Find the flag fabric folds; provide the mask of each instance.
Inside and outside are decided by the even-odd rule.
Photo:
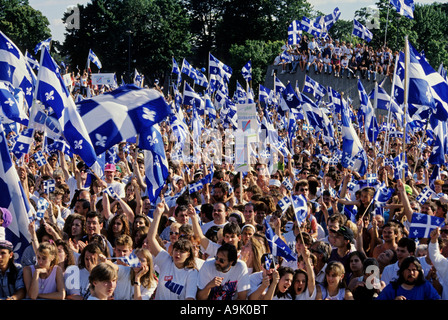
[[[89,48],[89,53],[88,57],[89,61],[93,62],[98,68],[98,69],[102,69],[102,65],[99,59],[94,52],[90,49]]]
[[[412,216],[409,232],[409,238],[429,238],[431,231],[438,227],[442,227],[445,223],[443,218],[440,218],[435,216],[431,216],[427,214],[417,213],[413,213]]]
[[[300,26],[301,22],[299,20],[295,20],[291,22],[288,28],[288,44],[291,45],[297,45],[300,43],[301,39],[301,31]]]
[[[32,104],[34,91],[34,82],[31,70],[26,63],[26,59],[18,48],[4,33],[0,31],[0,81],[4,81],[10,83],[13,87],[22,89],[25,95],[25,99],[29,108]]]
[[[101,154],[116,144],[120,142],[139,135],[138,147],[142,149],[149,149],[152,145],[152,132],[151,127],[155,124],[160,122],[170,115],[170,107],[161,93],[154,89],[140,88],[132,84],[128,84],[120,87],[110,92],[81,101],[76,105],[88,131],[94,147],[97,154]]]
[[[64,133],[64,136],[69,145],[72,152],[79,155],[83,161],[97,173],[101,173],[93,145],[84,121],[81,117],[71,96],[67,89],[55,63],[46,48],[43,48],[43,55],[42,64],[39,71],[38,78],[39,83],[37,95],[37,99],[41,101],[43,105],[53,110],[55,117],[58,121]],[[92,119],[92,121],[97,121],[97,119]]]
[[[284,258],[288,261],[292,261],[296,260],[291,250],[288,246],[281,238],[276,235],[269,224],[265,218],[264,222],[265,226],[265,235],[267,239],[270,249],[271,253],[275,256],[279,256]]]
[[[0,195],[0,207],[8,209],[11,212],[12,220],[9,226],[5,230],[5,238],[11,242],[14,246],[14,251],[16,260],[20,261],[23,251],[30,245],[30,235],[28,229],[30,219],[34,213],[34,209],[30,204],[19,178],[17,171],[9,153],[4,127],[0,123]]]
[[[353,29],[352,34],[368,42],[369,42],[372,40],[373,36],[372,32],[369,31],[368,28],[363,25],[355,19],[353,21]]]
[[[389,0],[390,4],[395,8],[398,14],[402,15],[411,19],[415,18],[413,14],[414,10],[414,1],[412,0]]]
[[[166,157],[165,150],[163,142],[163,138],[160,132],[160,128],[158,124],[156,124],[149,127],[148,138],[150,142],[147,149],[144,150],[145,177],[146,189],[148,197],[152,203],[156,203],[157,200],[169,174],[169,168],[168,161]]]

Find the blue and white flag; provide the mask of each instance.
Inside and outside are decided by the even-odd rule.
[[[39,61],[34,58],[28,51],[26,51],[25,56],[28,64],[31,68],[35,70],[39,70]]]
[[[34,91],[34,79],[30,72],[32,72],[26,63],[26,59],[18,48],[4,33],[0,31],[0,81],[5,81],[10,83],[15,89],[19,88],[24,92],[26,101],[29,108],[32,104]]]
[[[368,42],[369,42],[372,40],[373,36],[372,32],[369,31],[368,28],[363,25],[355,19],[353,21],[353,29],[352,34]]]
[[[291,45],[297,45],[300,43],[301,39],[301,32],[300,26],[301,22],[299,20],[295,20],[291,22],[288,28],[288,44]]]
[[[40,42],[36,45],[34,50],[34,54],[36,54],[44,47],[45,47],[49,50],[52,39],[51,37],[47,39]]]
[[[45,157],[42,152],[40,150],[35,153],[34,152],[33,158],[38,166],[40,167],[48,163]]]
[[[360,101],[360,107],[358,112],[358,116],[364,116],[364,131],[365,137],[368,137],[368,141],[374,144],[377,140],[377,137],[379,133],[379,128],[374,110],[369,99],[360,79],[358,79],[358,89]]]
[[[411,19],[415,18],[413,14],[414,10],[414,1],[412,0],[389,0],[390,4],[394,6],[398,14],[402,15]]]
[[[374,196],[375,206],[378,207],[384,207],[387,203],[387,201],[391,198],[394,193],[394,188],[388,188],[384,182],[382,182],[380,186],[376,191]]]
[[[290,177],[285,177],[282,182],[282,186],[283,184],[288,191],[292,191],[293,189],[293,183],[291,181]]]
[[[295,261],[296,259],[293,254],[293,253],[286,243],[280,238],[276,235],[269,224],[265,218],[264,222],[265,226],[265,235],[269,245],[270,251],[271,252],[273,256],[279,256],[284,258],[288,261]]]
[[[312,94],[316,100],[321,101],[327,93],[327,89],[316,81],[311,78],[307,75],[306,75],[305,79],[303,92],[306,93]]]
[[[204,186],[201,179],[200,181],[196,182],[194,182],[188,185],[189,193],[190,194],[197,192],[203,189]]]
[[[405,56],[401,51],[399,58],[399,62],[397,66],[396,79],[396,84],[394,94],[398,104],[404,104],[404,77],[406,73],[409,77],[408,100],[409,107],[413,106],[418,109],[425,108],[433,109],[433,114],[440,120],[445,122],[448,117],[448,84],[438,72],[434,70],[427,60],[407,41],[409,49],[409,66],[407,74],[404,69],[405,63]]]
[[[359,154],[365,155],[365,151],[363,145],[358,136],[353,126],[350,116],[350,112],[348,104],[343,101],[342,102],[341,116],[342,122],[342,156],[341,160],[342,166],[346,168],[351,167],[355,170],[360,170],[365,167],[366,163],[363,159],[358,157]],[[357,157],[360,162],[358,168],[356,161]]]
[[[250,82],[252,79],[252,63],[250,59],[243,67],[241,72],[244,79],[248,82]]]
[[[37,95],[37,99],[41,101],[43,105],[53,110],[55,117],[58,121],[63,131],[65,139],[68,143],[73,153],[79,155],[84,162],[98,174],[102,174],[97,162],[97,158],[89,133],[81,116],[77,109],[75,104],[59,72],[57,66],[47,50],[43,47],[43,60],[38,74],[39,84]],[[90,119],[97,125],[99,119],[103,119],[104,115]]]
[[[116,144],[120,142],[139,135],[138,147],[141,149],[149,149],[152,145],[152,132],[151,127],[155,124],[160,122],[169,116],[171,112],[170,107],[161,93],[154,89],[140,88],[132,84],[119,87],[112,91],[82,101],[77,104],[78,109],[97,154],[101,154]]]
[[[172,73],[177,75],[177,77],[176,84],[179,85],[181,83],[182,79],[181,72],[179,67],[174,57],[172,59],[172,69],[171,71]]]
[[[29,246],[31,237],[28,230],[29,220],[34,213],[34,208],[31,206],[26,193],[21,183],[15,166],[10,156],[4,129],[2,124],[0,124],[0,195],[0,207],[8,209],[12,215],[12,220],[9,226],[5,230],[5,238],[11,242],[14,246],[15,261],[20,261],[23,251]]]
[[[13,153],[23,153],[25,154],[29,152],[30,148],[34,141],[34,129],[32,128],[27,128],[21,131],[12,149]]]
[[[284,197],[278,201],[278,205],[282,211],[282,213],[286,212],[286,211],[290,206],[291,204],[291,200],[289,196],[286,196]]]
[[[409,232],[409,238],[430,238],[430,232],[438,227],[445,225],[444,218],[440,218],[438,217],[420,213],[413,213],[412,216]]]
[[[102,67],[102,65],[99,59],[94,52],[90,49],[89,48],[88,61],[94,62],[93,63],[99,68],[97,69],[101,69]]]
[[[39,220],[43,219],[46,211],[49,206],[49,202],[44,198],[43,197],[39,198],[36,204],[37,209],[36,212],[36,216]]]
[[[300,29],[316,37],[321,37],[322,33],[324,32],[324,28],[321,24],[314,22],[308,18],[304,16],[303,15],[300,25]]]
[[[183,104],[186,105],[190,106],[194,106],[199,110],[197,111],[202,115],[205,110],[205,102],[197,92],[195,92],[187,82],[184,82],[183,100]]]
[[[210,53],[209,54],[209,74],[212,75],[217,75],[221,77],[225,82],[228,82],[231,76],[233,71],[231,67],[228,66],[219,60]]]
[[[55,180],[53,179],[43,180],[43,189],[46,194],[51,194],[49,193],[54,192],[55,188]]]
[[[123,262],[130,267],[135,268],[140,267],[141,265],[141,263],[137,255],[133,252],[130,252],[132,253],[128,256],[120,257],[113,257],[113,259],[121,260]]]
[[[278,77],[275,77],[274,84],[274,89],[275,95],[281,95],[282,93],[286,88],[284,84],[282,82]]]
[[[24,126],[28,126],[29,122],[29,118],[27,114],[27,106],[26,109],[24,103],[25,101],[25,97],[22,90],[19,88],[15,88],[8,82],[4,82],[0,81],[0,118],[4,124],[12,122],[17,122],[24,125]]]
[[[326,29],[327,32],[341,16],[341,13],[338,7],[336,7],[333,11],[333,13],[329,14],[324,17],[324,21]]]
[[[259,100],[260,102],[264,102],[266,104],[272,104],[272,97],[273,99],[272,91],[268,88],[264,87],[263,85],[259,84]]]
[[[417,201],[422,205],[433,196],[437,194],[428,186],[426,186],[419,194],[416,198]]]
[[[408,175],[408,166],[407,157],[405,153],[402,153],[398,155],[393,159],[394,167],[394,178],[397,179],[402,179],[403,177],[403,172],[405,177],[409,176]]]
[[[105,193],[113,199],[118,199],[119,197],[119,196],[112,186],[110,186],[106,188],[102,191]]]
[[[191,78],[194,82],[194,83],[204,87],[208,87],[208,82],[207,78],[204,74],[197,70],[184,58],[183,61],[181,72],[185,74]]]
[[[138,86],[139,87],[143,87],[144,79],[144,75],[140,74],[137,70],[136,68],[134,72],[134,77],[133,81],[134,85]]]
[[[163,142],[163,138],[160,132],[160,128],[158,124],[150,126],[149,131],[150,143],[148,147],[144,152],[145,174],[146,192],[151,203],[156,203],[161,191],[165,184],[169,173],[169,168],[168,161],[166,157],[165,150]]]
[[[404,113],[400,106],[397,103],[394,98],[390,97],[389,95],[381,85],[378,85],[377,88],[379,90],[375,90],[375,88],[370,92],[369,97],[372,101],[375,99],[375,93],[376,95],[377,103],[377,107],[378,109],[387,110],[388,112],[389,108],[391,112],[396,114],[399,115],[403,115]],[[384,81],[383,79],[382,84]]]
[[[307,217],[308,213],[307,199],[301,194],[302,195],[293,195],[291,196],[292,204],[297,221],[299,226],[304,222]]]
[[[448,128],[446,120],[442,121],[438,120],[435,115],[431,115],[429,119],[429,123],[431,127],[434,134],[434,141],[433,141],[431,153],[428,159],[428,163],[439,165],[445,165],[445,156],[448,151]]]

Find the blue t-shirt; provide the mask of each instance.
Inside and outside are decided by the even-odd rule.
[[[408,300],[437,300],[441,299],[438,293],[429,281],[425,281],[423,285],[417,286],[410,290],[405,290],[400,284],[395,290],[394,283],[389,283],[382,291],[378,296],[376,300],[394,300],[398,296],[404,296]]]

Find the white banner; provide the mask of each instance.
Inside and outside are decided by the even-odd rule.
[[[92,85],[109,85],[111,86],[116,85],[115,73],[97,73],[97,74],[93,74],[91,75],[92,81]]]

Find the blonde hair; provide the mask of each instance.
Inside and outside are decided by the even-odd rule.
[[[36,255],[40,253],[41,255],[48,256],[53,256],[53,260],[50,263],[50,267],[53,267],[59,263],[58,258],[58,253],[56,245],[52,243],[48,242],[42,242],[39,246],[37,250]]]

